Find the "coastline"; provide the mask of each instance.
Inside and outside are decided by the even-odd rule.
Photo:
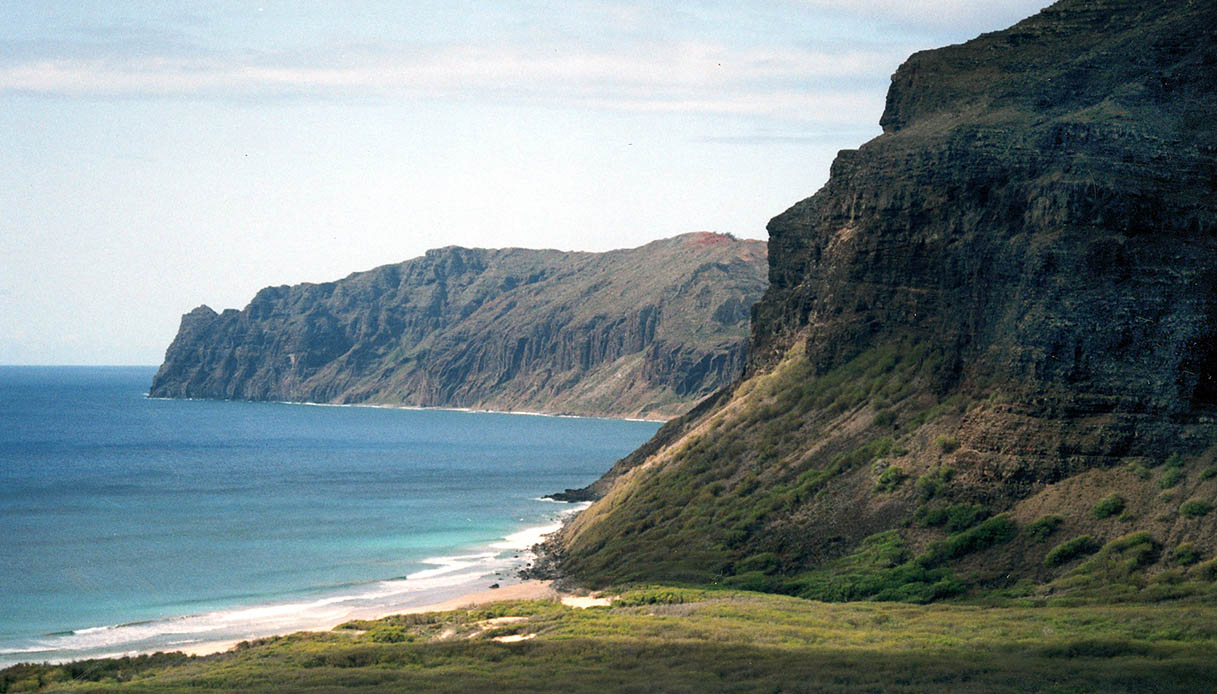
[[[582,599],[559,591],[552,587],[552,581],[531,579],[521,583],[506,585],[499,588],[473,592],[430,604],[391,610],[357,610],[342,619],[304,627],[287,633],[329,631],[346,622],[358,619],[370,620],[384,618],[392,615],[450,611],[501,601],[518,600],[571,599],[570,605],[579,606]],[[243,640],[228,640],[193,644],[187,647],[175,649],[187,655],[200,657],[227,652],[237,646]]]
[[[261,613],[272,621],[245,625],[254,628],[239,636],[228,634],[184,642],[151,643],[139,637],[113,642],[111,647],[66,648],[64,655],[45,657],[47,649],[33,648],[27,652],[45,655],[0,664],[0,669],[25,661],[53,664],[177,652],[198,657],[227,652],[243,642],[303,632],[325,632],[351,620],[372,620],[394,615],[456,610],[476,605],[509,600],[560,599],[571,606],[582,607],[601,603],[592,598],[579,598],[554,588],[550,580],[523,578],[520,572],[536,559],[534,548],[590,503],[559,502],[542,497],[535,500],[566,505],[547,524],[524,527],[486,546],[482,554],[463,554],[434,557],[423,562],[434,566],[406,577],[375,582],[381,587],[396,586],[386,592],[387,603],[360,593],[328,596],[302,602],[257,604],[198,614],[66,631],[62,636],[99,635],[127,629],[159,629],[186,621],[207,621],[209,626],[230,621],[233,615]],[[487,558],[497,558],[498,571],[484,565],[471,574],[467,569]],[[124,640],[130,647],[120,647]],[[413,590],[398,590],[407,586]]]
[[[418,411],[438,411],[464,413],[517,415],[575,419],[600,419],[632,422],[665,423],[681,415],[654,418],[617,416],[607,414],[595,415],[586,415],[550,412],[483,409],[464,407],[423,406],[389,403],[332,403],[305,401],[257,400],[202,398],[185,397],[187,398],[152,396],[146,391],[144,397],[150,400],[177,401],[262,402],[270,404],[322,407],[386,409]]]
[[[30,503],[34,516],[6,533],[4,634],[0,634],[0,668],[21,663],[59,663],[161,652],[216,652],[238,642],[332,626],[347,621],[463,603],[511,599],[527,576],[518,573],[536,558],[529,550],[584,505],[544,497],[549,491],[583,484],[654,431],[658,424],[594,418],[496,417],[402,411],[400,417],[373,416],[373,410],[324,410],[314,407],[248,409],[220,401],[182,403],[146,398],[145,368],[103,372],[21,372],[0,385],[29,411],[38,427],[5,432],[4,461],[18,460],[32,450],[50,461],[39,469],[18,466],[12,493],[48,494],[49,503]],[[106,425],[80,431],[64,424],[93,417],[100,408]],[[117,552],[132,559],[114,572],[105,561]],[[85,464],[75,450],[95,451]],[[250,472],[234,484],[233,469]]]

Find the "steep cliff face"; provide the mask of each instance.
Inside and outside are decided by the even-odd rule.
[[[605,253],[447,248],[428,252],[425,257],[356,274],[337,282],[266,288],[244,310],[219,313],[202,306],[186,315],[149,392],[152,396],[442,406],[620,416],[666,417],[686,411],[700,399],[731,382],[742,370],[750,307],[764,290],[765,243],[697,232],[635,248]]]
[[[1088,535],[1097,546],[1138,529],[1155,552],[1189,543],[1213,558],[1214,514],[1180,511],[1188,500],[1213,501],[1217,491],[1210,447],[1217,439],[1217,86],[1217,6],[1210,2],[1063,1],[1009,29],[956,46],[915,54],[894,74],[879,137],[836,158],[826,187],[770,221],[770,287],[755,310],[746,376],[717,406],[667,425],[642,454],[625,459],[594,489],[609,496],[567,528],[552,554],[565,572],[593,583],[636,578],[720,580],[821,597],[932,597],[965,589],[964,571],[979,585],[1059,581],[1079,563],[1049,557],[1056,540]],[[1120,513],[1102,515],[1091,507],[1113,492],[1122,498]],[[1053,542],[1023,532],[1047,515]],[[1140,567],[1151,574],[1181,567],[1165,560]],[[877,584],[838,578],[854,575],[884,576]]]

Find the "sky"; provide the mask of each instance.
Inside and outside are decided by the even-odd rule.
[[[1048,0],[797,0],[635,2],[603,0],[266,1],[8,0],[0,5],[0,364],[159,364],[183,314],[199,305],[241,309],[262,286],[328,281],[448,245],[602,251],[703,229],[765,240],[767,221],[824,184],[833,155],[876,136],[890,74],[914,51],[955,43],[1007,26],[1049,4]]]

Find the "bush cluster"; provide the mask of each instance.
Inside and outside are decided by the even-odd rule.
[[[1098,502],[1091,508],[1096,518],[1103,519],[1119,514],[1125,509],[1126,501],[1120,494],[1111,494]]]
[[[1055,515],[1045,515],[1035,521],[1027,527],[1026,532],[1029,538],[1033,541],[1039,543],[1046,541],[1049,536],[1056,532],[1063,523],[1063,519],[1059,516]]]
[[[1051,567],[1059,566],[1079,557],[1095,553],[1100,549],[1100,545],[1091,535],[1083,535],[1062,543],[1050,550],[1044,560],[1045,565]]]
[[[1203,499],[1190,499],[1179,506],[1179,513],[1188,518],[1197,518],[1206,515],[1214,509],[1213,504]]]
[[[1193,543],[1188,542],[1177,546],[1171,553],[1171,558],[1180,565],[1189,566],[1198,562],[1201,559],[1199,551]]]
[[[909,475],[899,466],[892,465],[884,469],[877,479],[874,489],[875,493],[889,493],[895,490]]]
[[[935,439],[934,444],[942,453],[947,454],[951,453],[958,449],[960,445],[960,442],[958,438],[953,436],[941,435]]]

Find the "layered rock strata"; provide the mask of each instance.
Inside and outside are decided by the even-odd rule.
[[[205,305],[187,313],[150,390],[150,396],[343,403],[376,403],[631,417],[666,418],[685,411],[738,376],[743,366],[750,308],[764,289],[765,243],[700,232],[608,253],[572,253],[547,250],[442,248],[397,265],[387,265],[334,282],[265,288],[243,309],[217,313]]]

